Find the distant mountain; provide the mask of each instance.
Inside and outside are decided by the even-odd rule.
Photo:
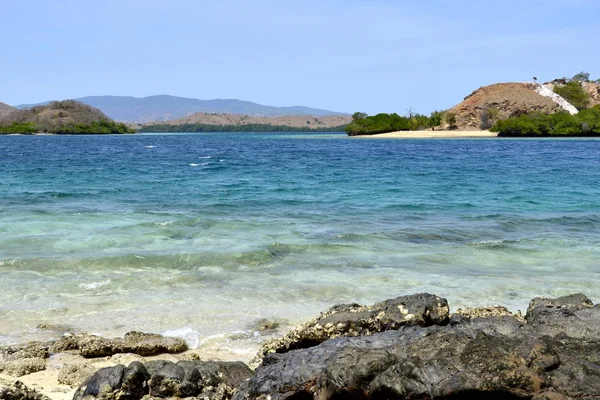
[[[154,125],[169,126],[192,125],[197,124],[206,125],[229,126],[252,125],[286,126],[286,127],[318,129],[338,127],[349,124],[352,120],[351,116],[342,115],[317,117],[305,115],[281,116],[276,117],[252,116],[245,114],[205,113],[195,113],[184,117],[164,122],[155,122],[146,124],[143,126],[150,126]]]
[[[15,108],[8,105],[0,102],[0,117],[7,115],[16,110]]]
[[[119,96],[92,96],[73,99],[99,109],[111,118],[118,121],[143,123],[165,121],[184,117],[198,112],[211,113],[243,114],[248,115],[273,117],[280,116],[299,115],[324,116],[347,115],[342,113],[300,106],[286,107],[278,107],[261,105],[253,102],[231,99],[202,100],[163,95],[140,98]],[[28,108],[35,105],[19,105],[17,108]]]

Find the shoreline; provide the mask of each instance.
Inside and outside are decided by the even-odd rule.
[[[445,130],[439,131],[423,130],[421,131],[400,131],[384,133],[372,135],[356,135],[351,137],[364,138],[494,138],[498,137],[497,134],[488,130],[474,131],[451,131]]]

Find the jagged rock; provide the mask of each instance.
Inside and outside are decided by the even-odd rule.
[[[233,396],[233,400],[268,399],[274,400],[314,398],[319,400],[336,399],[430,399],[434,398],[455,399],[520,399],[551,400],[579,398],[600,398],[600,336],[594,333],[600,319],[589,299],[578,296],[569,296],[564,298],[546,300],[534,299],[525,321],[499,307],[460,312],[453,315],[449,324],[407,325],[366,336],[340,337],[306,348],[282,353],[267,354],[253,378],[244,383]],[[572,330],[565,329],[573,321],[583,333],[571,336]],[[365,310],[353,307],[359,314]]]
[[[184,340],[178,338],[164,337],[157,334],[153,334],[137,332],[129,332],[122,338],[116,338],[108,339],[93,335],[84,334],[76,335],[68,335],[64,336],[52,345],[50,350],[54,353],[70,350],[79,350],[81,355],[87,358],[91,358],[109,356],[120,353],[131,353],[143,356],[152,356],[167,353],[180,353],[186,351],[188,348]]]
[[[205,398],[213,400],[229,399],[237,387],[250,378],[253,374],[249,367],[240,362],[221,362],[179,361],[175,363],[164,361],[151,361],[145,366],[138,362],[132,362],[127,369],[122,365],[101,369],[76,391],[74,400],[101,398],[105,400],[131,400],[178,397],[183,398],[190,397]]]
[[[594,304],[584,294],[574,294],[572,295],[551,299],[536,298],[531,301],[527,311],[526,318],[529,327],[543,330],[546,334],[551,335],[564,334],[570,337],[587,338],[596,338],[600,337],[600,306]]]
[[[284,353],[291,350],[311,347],[332,338],[347,336],[347,337],[367,335],[388,330],[394,330],[404,326],[418,326],[443,325],[449,322],[449,310],[447,300],[434,295],[426,294],[415,294],[417,295],[404,296],[378,303],[371,306],[363,306],[356,304],[338,305],[321,314],[318,318],[296,328],[282,338],[275,339],[263,345],[254,363],[259,364],[261,359],[269,353]]]
[[[96,369],[89,365],[71,364],[65,364],[60,371],[57,379],[59,384],[68,385],[73,387],[77,387],[83,384],[87,379],[93,375]]]
[[[19,381],[14,382],[3,380],[5,379],[0,378],[0,400],[50,400],[48,397],[40,393],[33,389],[29,388]]]

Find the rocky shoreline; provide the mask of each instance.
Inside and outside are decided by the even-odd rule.
[[[551,400],[600,398],[600,306],[595,306],[583,293],[552,299],[535,298],[531,301],[525,316],[513,313],[501,306],[459,310],[451,314],[447,300],[431,294],[417,294],[390,299],[370,306],[347,304],[335,306],[283,336],[266,342],[253,361],[206,361],[201,353],[188,351],[184,340],[131,331],[122,338],[108,339],[86,334],[66,334],[56,342],[0,347],[0,400],[95,399],[131,400],[167,398],[228,399],[445,399],[520,399]],[[46,368],[53,368],[55,382],[35,382]]]

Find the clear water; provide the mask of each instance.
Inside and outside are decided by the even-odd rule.
[[[194,346],[218,337],[230,343],[229,333],[251,333],[250,324],[258,318],[283,318],[293,325],[338,302],[368,303],[405,294],[426,291],[449,298],[452,308],[498,304],[524,310],[532,296],[583,292],[600,301],[600,140],[548,140],[464,139],[366,140],[337,135],[173,134],[121,136],[0,136],[0,343],[10,343],[45,337],[50,334],[35,327],[43,322],[106,335],[118,335],[133,329],[182,335]],[[254,338],[229,345],[244,348]]]

